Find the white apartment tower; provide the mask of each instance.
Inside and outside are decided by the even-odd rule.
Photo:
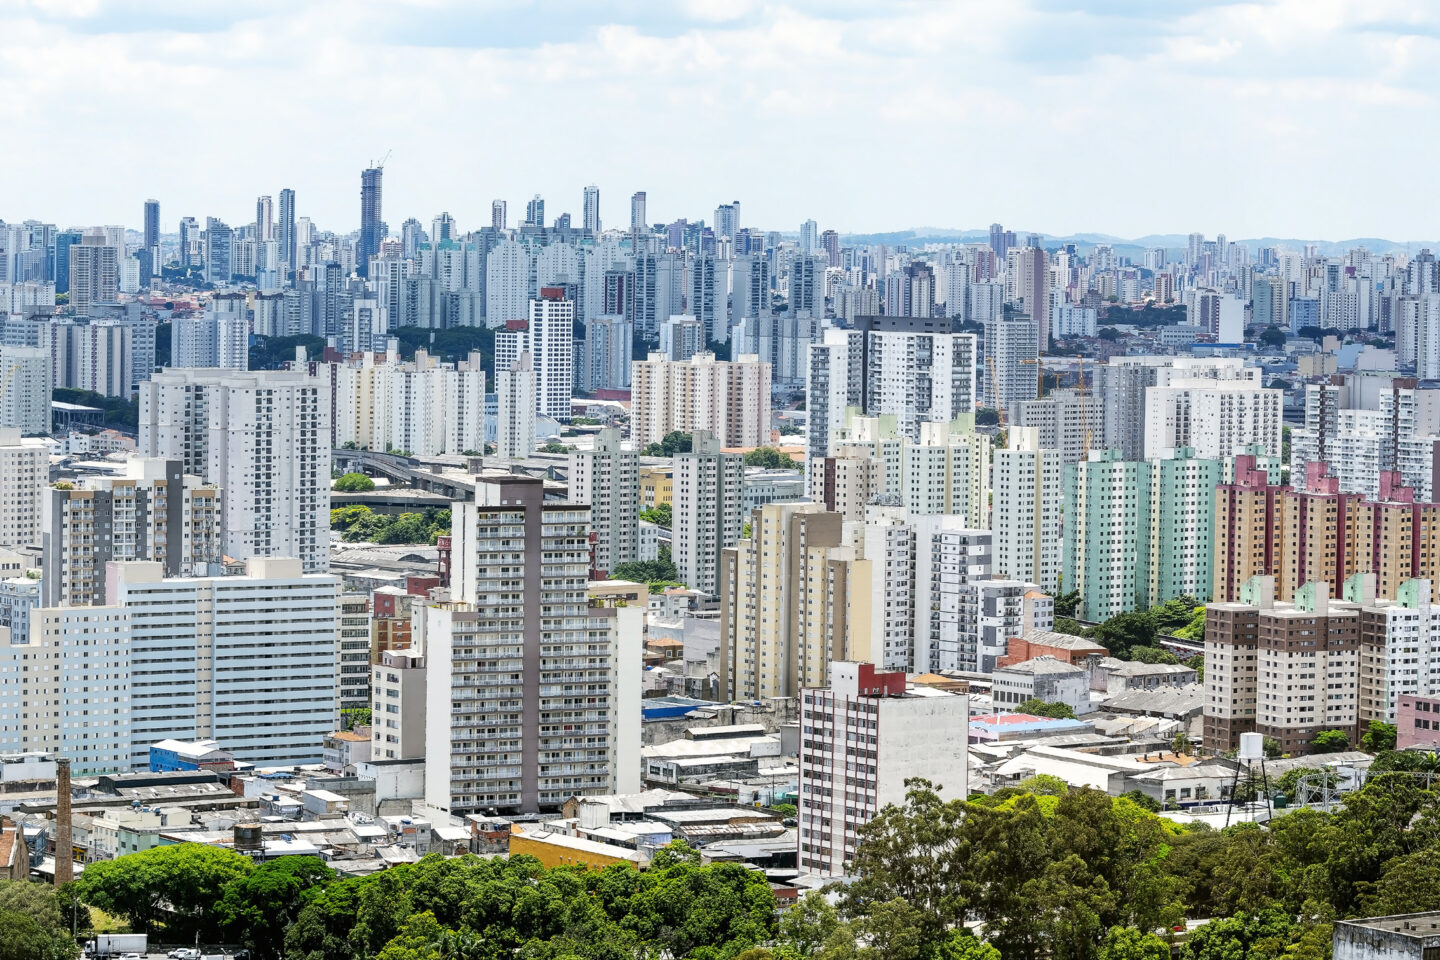
[[[505,460],[526,458],[534,452],[536,445],[536,375],[533,369],[531,355],[528,350],[521,352],[512,364],[504,368],[496,368],[497,415],[496,456]]]
[[[46,440],[22,437],[20,429],[0,427],[0,546],[20,547],[39,544],[41,539],[41,508],[43,488],[48,484],[50,444]]]
[[[302,371],[237,372],[218,369],[168,369],[140,384],[139,455],[182,462],[183,471],[222,488],[226,554],[239,560],[254,557],[298,557],[309,574],[328,570],[331,451],[331,394],[322,381]]]
[[[1061,508],[1063,496],[1063,470],[1057,451],[1040,449],[1037,432],[1032,428],[1013,427],[1010,431],[1008,448],[994,452],[992,529],[994,536],[994,572],[997,577],[1036,584],[1046,592],[1058,590],[1062,563]]]
[[[673,514],[674,546],[673,557],[680,579],[688,586],[708,594],[718,593],[722,551],[740,539],[744,521],[742,505],[744,462],[740,454],[722,453],[720,440],[708,431],[698,431],[693,435],[691,452],[677,455],[675,459],[675,485]]]
[[[592,508],[592,528],[595,535],[594,570],[596,579],[605,579],[618,565],[639,560],[639,488],[638,455],[632,447],[621,442],[619,429],[606,428],[597,435],[592,449],[572,452],[569,458],[569,498],[572,503],[589,504]]]

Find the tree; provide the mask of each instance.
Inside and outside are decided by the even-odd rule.
[[[1169,945],[1157,935],[1132,928],[1114,926],[1109,929],[1104,943],[1098,953],[1099,960],[1170,960],[1171,952]]]
[[[1196,654],[1184,662],[1186,666],[1196,671],[1197,675],[1197,681],[1203,682],[1204,678],[1204,654]]]
[[[197,933],[205,939],[215,939],[219,924],[213,909],[229,882],[250,872],[255,866],[249,858],[229,850],[196,843],[184,843],[158,847],[111,860],[92,862],[75,882],[76,893],[87,903],[108,913],[125,917],[134,929],[148,931],[163,919],[165,934],[175,940],[191,940]]]
[[[840,924],[839,913],[824,895],[816,891],[810,891],[780,917],[777,932],[777,942],[801,958],[813,956],[833,937]]]
[[[1054,719],[1076,719],[1074,711],[1069,705],[1058,702],[1046,702],[1037,698],[1031,698],[1020,704],[1016,709],[1017,713]]]
[[[677,568],[670,558],[668,551],[663,551],[663,557],[649,561],[635,561],[618,564],[610,573],[613,579],[649,583],[669,582],[677,580],[678,574]]]
[[[259,960],[279,958],[283,951],[285,931],[317,891],[333,880],[335,875],[319,857],[287,856],[260,864],[252,871],[231,881],[216,908],[221,925],[228,936],[250,948]]]
[[[1287,339],[1285,332],[1281,327],[1274,325],[1270,325],[1265,328],[1259,336],[1259,343],[1268,346],[1283,347]]]
[[[1147,611],[1136,611],[1119,614],[1090,629],[1089,636],[1097,643],[1107,648],[1112,656],[1126,660],[1131,648],[1137,646],[1153,647],[1157,632],[1154,617]]]
[[[968,807],[961,801],[941,801],[935,785],[923,779],[906,780],[907,793],[904,806],[889,805],[859,831],[861,841],[849,872],[857,878],[842,891],[841,911],[854,921],[874,915],[878,905],[887,904],[885,918],[913,923],[925,942],[933,942],[943,937],[949,928],[965,922],[971,898],[970,846],[962,834]]]
[[[673,507],[671,502],[662,502],[651,508],[645,508],[639,511],[640,519],[669,530],[673,523]]]
[[[562,454],[571,452],[572,448],[562,443],[554,441],[550,441],[538,448],[539,452],[550,454]]]
[[[1316,752],[1321,753],[1334,753],[1343,752],[1349,749],[1350,745],[1349,737],[1341,730],[1327,730],[1318,734],[1312,742]]]
[[[66,960],[76,956],[79,952],[75,944],[66,934],[50,929],[27,914],[13,911],[0,911],[0,960]]]
[[[1121,798],[1130,801],[1140,808],[1150,812],[1159,812],[1161,808],[1160,803],[1149,795],[1137,789],[1138,790],[1131,790],[1121,794]]]
[[[1377,720],[1371,720],[1366,731],[1361,737],[1361,747],[1366,752],[1374,754],[1395,749],[1398,734],[1396,725]]]
[[[332,489],[337,492],[368,492],[375,490],[375,483],[371,478],[361,472],[351,472],[343,475],[332,483]]]
[[[679,431],[673,431],[666,434],[659,443],[651,443],[642,452],[643,456],[664,457],[673,457],[677,454],[692,452],[693,434]]]
[[[744,456],[744,465],[760,467],[767,469],[801,469],[801,465],[788,455],[782,453],[774,448],[761,446],[747,452]]]
[[[1128,660],[1148,664],[1178,665],[1180,661],[1175,655],[1161,648],[1144,646],[1138,646],[1130,648]]]
[[[999,424],[999,419],[998,410],[991,408],[980,408],[976,410],[975,423],[978,426],[995,426]]]
[[[1002,960],[1000,952],[990,945],[978,939],[965,929],[951,930],[948,937],[939,944],[933,955],[936,960]]]
[[[1062,796],[1068,792],[1070,786],[1066,781],[1059,777],[1047,774],[1036,774],[1022,780],[1015,786],[1019,789],[1038,796]]]
[[[1073,618],[1078,610],[1081,597],[1076,589],[1068,592],[1058,594],[1054,599],[1054,615],[1059,617]]]

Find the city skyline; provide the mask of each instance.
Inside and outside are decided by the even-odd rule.
[[[689,4],[655,11],[638,4],[496,11],[436,2],[422,9],[259,3],[234,12],[78,0],[68,3],[0,3],[0,83],[7,92],[0,115],[48,148],[6,152],[0,177],[24,188],[38,209],[7,210],[7,217],[138,225],[141,200],[160,199],[167,233],[182,214],[244,223],[257,197],[294,187],[298,214],[343,233],[358,227],[354,173],[393,150],[387,169],[385,205],[392,223],[449,210],[460,224],[483,224],[490,200],[503,196],[517,207],[536,192],[579,222],[585,184],[600,185],[602,222],[623,227],[630,194],[646,190],[651,222],[706,216],[719,203],[739,196],[749,223],[783,229],[812,217],[846,234],[925,227],[976,228],[994,220],[1061,235],[1083,230],[1135,237],[1156,229],[1252,236],[1424,238],[1440,188],[1413,177],[1405,204],[1379,205],[1361,185],[1392,182],[1398,164],[1362,133],[1403,127],[1418,152],[1431,136],[1407,121],[1430,102],[1439,12],[1393,3],[1219,3],[1197,10],[1164,4],[1110,3],[1098,14],[1058,0],[1011,5]],[[110,80],[51,67],[74,60],[102,64]],[[920,174],[886,178],[871,172],[900,161]],[[93,163],[96,143],[106,144],[106,163]]]

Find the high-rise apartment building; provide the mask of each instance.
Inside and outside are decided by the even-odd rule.
[[[295,191],[290,188],[283,188],[279,195],[278,243],[283,273],[287,273],[294,270],[297,264],[297,248],[295,210]]]
[[[162,739],[219,739],[239,759],[259,764],[320,762],[324,737],[335,729],[339,579],[327,575],[303,575],[298,560],[273,558],[249,560],[244,576],[166,579],[161,562],[114,563],[109,569],[109,606],[43,607],[33,611],[30,635],[0,648],[0,731],[0,747],[60,753],[73,758],[78,772],[101,773],[148,769],[150,745]]]
[[[478,477],[476,502],[455,504],[453,602],[425,605],[416,621],[416,643],[427,670],[425,795],[428,804],[456,815],[493,809],[517,812],[553,810],[573,796],[639,790],[639,716],[643,610],[637,607],[590,607],[587,597],[589,563],[589,505],[545,502],[541,479],[512,476]]]
[[[321,381],[301,371],[240,372],[215,369],[169,369],[140,384],[138,452],[143,456],[181,461],[184,471],[222,488],[226,555],[240,559],[255,557],[299,557],[308,573],[328,570],[331,419],[331,391]]]
[[[583,228],[586,232],[598,237],[601,231],[600,210],[600,194],[598,186],[590,185],[585,188],[583,198]]]
[[[1328,583],[1308,583],[1295,592],[1293,602],[1275,602],[1273,578],[1258,576],[1247,581],[1236,602],[1212,603],[1206,607],[1205,662],[1204,747],[1218,754],[1237,747],[1240,733],[1258,732],[1279,742],[1281,751],[1294,756],[1309,753],[1319,732],[1338,729],[1354,737],[1358,714],[1360,663],[1359,604],[1331,599]]]
[[[275,240],[274,205],[273,198],[267,194],[257,198],[254,238],[258,243]]]
[[[569,458],[569,501],[588,505],[592,507],[592,527],[595,537],[593,566],[595,579],[605,579],[618,565],[639,560],[639,488],[638,455],[632,447],[621,442],[619,429],[607,428],[597,433],[592,449],[572,451]]]
[[[159,564],[165,577],[200,577],[220,574],[223,560],[222,498],[219,489],[185,473],[179,460],[132,459],[121,476],[84,478],[79,484],[56,484],[45,489],[42,520],[43,570],[41,603],[46,607],[95,605],[104,607],[115,599],[107,596],[106,565],[111,562],[152,561]]]
[[[24,547],[41,543],[41,509],[43,489],[49,482],[49,445],[43,439],[24,438],[18,428],[0,428],[0,546]]]
[[[149,275],[143,278],[145,285],[149,285],[150,277],[159,275],[162,267],[159,243],[160,204],[158,200],[150,199],[145,201],[144,208],[142,239],[142,250],[146,253]]]
[[[843,518],[814,504],[774,503],[762,506],[750,515],[751,534],[725,549],[720,583],[721,613],[721,699],[755,699],[796,696],[802,688],[826,684],[830,660],[846,657],[850,610],[846,590],[849,580],[848,563],[855,553],[843,543]],[[861,618],[867,631],[871,622],[867,613]]]
[[[1020,404],[1038,397],[1039,344],[1037,323],[1025,315],[1007,312],[984,321],[986,367],[984,379],[987,386],[986,397],[988,405],[1014,419],[1018,414]]]
[[[0,429],[17,429],[24,435],[48,434],[51,429],[52,371],[48,349],[37,346],[24,346],[0,344]]]
[[[536,433],[537,379],[530,352],[524,349],[507,368],[497,368],[496,378],[497,414],[496,456],[503,460],[525,458],[534,452],[536,445]]]
[[[507,202],[501,199],[492,200],[492,217],[491,228],[497,231],[502,231],[506,229],[508,220],[507,211]]]
[[[335,386],[335,444],[351,443],[368,450],[403,450],[419,457],[484,450],[485,373],[479,352],[472,352],[467,360],[446,364],[419,348],[411,361],[401,361],[393,341],[385,354],[365,352],[334,367],[332,375]]]
[[[972,414],[964,414],[951,423],[923,423],[919,443],[897,436],[892,419],[850,415],[847,425],[831,446],[831,454],[810,465],[809,497],[851,520],[864,520],[870,503],[881,500],[905,507],[911,515],[957,515],[971,528],[989,529],[992,442],[988,436],[975,433]]]
[[[106,237],[88,232],[68,248],[69,260],[69,273],[68,282],[69,302],[78,318],[89,316],[95,304],[116,302],[118,296],[120,251],[108,243]]]
[[[1102,448],[1104,440],[1104,415],[1100,399],[1090,393],[1070,388],[1053,390],[1043,398],[1021,401],[1018,405],[1018,425],[1039,430],[1039,441],[1042,448],[1056,450],[1064,464],[1074,463],[1086,459],[1090,451]],[[1138,454],[1133,459],[1140,459]]]
[[[631,438],[641,446],[660,441],[668,433],[674,431],[693,433],[700,430],[711,432],[727,447],[748,447],[764,445],[770,440],[770,366],[753,355],[738,355],[734,361],[717,361],[713,353],[700,352],[683,362],[673,362],[662,353],[651,353],[646,360],[631,363]]]
[[[799,803],[797,816],[800,869],[817,876],[846,876],[860,844],[860,830],[888,805],[903,805],[909,778],[922,778],[932,782],[942,799],[962,799],[968,795],[969,698],[934,689],[907,686],[905,672],[881,673],[872,663],[834,662],[828,685],[804,689],[800,697]]]
[[[958,414],[975,412],[977,345],[974,335],[951,333],[948,318],[856,317],[853,330],[827,329],[822,343],[811,345],[807,383],[807,407],[810,418],[807,458],[825,457],[833,436],[844,427],[849,407],[859,407],[864,414],[874,416],[895,415],[899,434],[918,441],[922,422],[952,422]]]
[[[1063,589],[1080,592],[1079,617],[1102,621],[1119,613],[1148,608],[1183,595],[1206,600],[1210,594],[1213,545],[1213,491],[1221,479],[1221,462],[1193,457],[1193,451],[1183,449],[1152,461],[1124,461],[1115,450],[1093,451],[1089,458],[1066,466]]]
[[[638,237],[649,233],[649,227],[647,223],[646,200],[646,192],[638,191],[633,194],[631,199],[630,230],[633,235]]]
[[[1001,578],[1037,584],[1043,590],[1053,593],[1060,585],[1062,561],[1061,512],[1063,493],[1063,472],[1058,452],[1040,448],[1037,433],[1033,428],[1013,427],[1010,431],[1008,448],[994,451],[992,463],[994,558],[994,573]]]
[[[1377,595],[1393,597],[1404,582],[1413,578],[1440,581],[1440,504],[1418,502],[1393,471],[1381,471],[1381,497],[1373,500],[1339,492],[1335,478],[1324,475],[1325,464],[1310,463],[1302,488],[1271,485],[1268,471],[1256,468],[1253,455],[1237,456],[1234,481],[1217,487],[1215,497],[1214,599],[1234,602],[1244,584],[1254,576],[1274,576],[1278,598],[1289,601],[1300,587],[1313,582],[1327,583],[1336,595],[1352,574],[1375,574]]]
[[[602,314],[585,321],[585,340],[576,344],[577,358],[576,389],[587,392],[630,388],[633,341],[631,325],[623,315]]]
[[[1255,443],[1274,456],[1281,450],[1283,393],[1279,389],[1261,388],[1258,383],[1246,380],[1175,379],[1165,386],[1147,387],[1145,418],[1145,457],[1153,459],[1168,449],[1191,446],[1201,458],[1227,459]]]
[[[206,281],[217,286],[224,286],[229,284],[234,274],[234,231],[225,223],[217,218],[207,216],[204,234],[204,276]]]
[[[361,197],[360,236],[356,252],[356,272],[363,277],[368,276],[370,259],[378,254],[381,242],[384,238],[384,228],[382,220],[382,193],[383,167],[373,167],[362,170]]]
[[[742,505],[744,461],[740,454],[722,453],[719,437],[701,429],[693,434],[691,451],[675,457],[675,491],[673,509],[673,557],[680,579],[688,586],[708,594],[716,594],[720,588],[721,553],[740,539],[744,521]]]

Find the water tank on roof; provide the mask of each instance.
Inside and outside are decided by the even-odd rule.
[[[1248,762],[1261,760],[1264,756],[1263,735],[1255,732],[1247,732],[1240,735],[1240,743],[1238,755],[1238,759]]]
[[[233,829],[234,847],[236,852],[248,854],[263,852],[263,836],[260,824],[255,822],[248,823],[237,823]]]

